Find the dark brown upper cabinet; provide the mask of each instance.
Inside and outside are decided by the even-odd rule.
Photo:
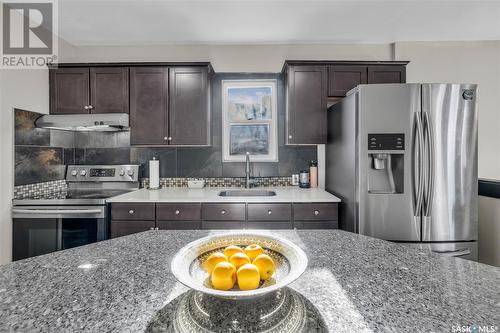
[[[92,67],[90,70],[90,90],[92,113],[129,113],[129,68],[113,67]]]
[[[130,111],[131,145],[187,145],[194,146],[209,145],[210,125],[209,81],[208,77],[209,71],[208,66],[173,67],[131,67],[130,72]]]
[[[171,67],[169,73],[169,117],[170,121],[169,132],[169,144],[176,145],[209,145],[209,141],[210,111],[208,77],[208,67]]]
[[[327,133],[326,129],[327,109],[327,66],[288,66],[286,70],[287,88],[287,144],[321,144],[326,143]]]
[[[136,67],[130,69],[130,140],[132,145],[168,144],[168,126],[169,122],[168,117],[168,81],[169,69],[166,67]]]
[[[90,97],[89,82],[89,67],[78,67],[76,68],[69,68],[51,69],[49,73],[50,105],[50,114],[85,114],[90,113],[89,104]]]
[[[50,85],[50,112],[54,114],[111,113],[121,112],[128,113],[129,99],[128,93],[129,89],[128,68],[116,67],[69,67],[67,68],[58,68],[50,69],[49,79]]]
[[[405,66],[396,66],[392,65],[390,66],[368,66],[368,83],[371,84],[397,83],[406,83],[406,70]]]
[[[328,71],[328,97],[344,97],[348,91],[360,84],[367,84],[367,66],[362,66],[336,65],[338,66],[329,66]]]

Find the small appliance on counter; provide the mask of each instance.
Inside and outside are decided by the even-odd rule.
[[[12,216],[13,220],[13,260],[18,260],[91,243],[109,238],[108,232],[109,228],[106,199],[122,194],[139,189],[139,165],[69,165],[66,169],[66,176],[67,190],[56,194],[42,195],[31,198],[13,200]]]
[[[159,171],[159,160],[157,160],[155,156],[153,159],[149,161],[149,189],[151,190],[155,190],[160,188]]]
[[[309,171],[307,170],[301,170],[299,174],[299,187],[302,188],[310,188],[310,184]]]
[[[205,184],[205,180],[203,179],[196,179],[194,180],[188,180],[188,188],[199,189],[200,189],[204,188]]]

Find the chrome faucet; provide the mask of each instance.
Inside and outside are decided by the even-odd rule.
[[[251,187],[250,180],[250,153],[248,152],[246,152],[246,162],[245,175],[246,179],[245,180],[245,188],[249,188]]]

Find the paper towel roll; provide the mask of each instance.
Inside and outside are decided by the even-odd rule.
[[[159,161],[158,159],[157,161],[155,157],[152,158],[154,159],[149,161],[149,188],[152,189],[158,189],[160,184],[159,181]]]

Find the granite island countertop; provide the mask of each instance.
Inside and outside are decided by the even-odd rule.
[[[236,202],[294,203],[309,203],[307,202],[317,203],[340,202],[341,200],[335,196],[320,188],[313,188],[305,189],[294,186],[286,186],[282,187],[260,187],[249,189],[250,191],[271,190],[276,192],[276,196],[255,196],[225,197],[217,195],[222,191],[229,190],[248,190],[234,187],[228,188],[208,187],[200,189],[196,189],[183,187],[167,187],[156,190],[142,189],[114,197],[106,200],[107,202],[114,203],[141,202],[161,202],[165,203],[172,202],[178,203],[183,202],[208,202],[213,203]]]
[[[453,327],[476,325],[496,327],[494,333],[500,330],[500,268],[451,257],[442,257],[423,251],[339,230],[324,230],[318,231],[295,230],[291,231],[273,231],[273,235],[281,235],[304,249],[309,259],[307,271],[290,286],[316,307],[329,332],[451,332]],[[0,266],[0,331],[87,332],[143,332],[158,312],[188,290],[170,274],[170,263],[174,254],[188,242],[219,231],[149,231],[28,259]]]

